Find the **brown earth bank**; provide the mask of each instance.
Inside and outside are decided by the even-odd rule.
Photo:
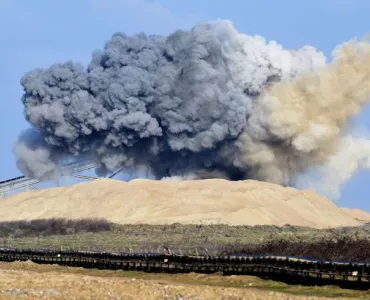
[[[41,219],[39,218],[66,218],[70,219],[85,218],[104,218],[112,222],[123,224],[170,224],[174,223],[191,224],[213,224],[217,223],[233,225],[274,225],[281,226],[285,224],[318,228],[324,228],[346,226],[357,226],[370,221],[370,214],[360,210],[352,210],[338,207],[328,199],[320,196],[309,190],[299,190],[274,184],[252,180],[240,181],[229,181],[221,179],[197,180],[176,182],[172,181],[159,181],[138,179],[127,182],[109,179],[98,179],[93,181],[81,183],[68,187],[60,187],[22,193],[10,196],[0,201],[0,221]]]
[[[257,299],[331,299],[323,295],[327,294],[338,299],[366,299],[368,292],[360,292],[345,290],[333,287],[305,287],[299,286],[293,287],[280,283],[276,283],[249,276],[229,276],[188,274],[184,275],[150,274],[133,272],[111,271],[88,270],[49,265],[39,265],[28,262],[16,262],[14,263],[0,263],[0,299],[121,299],[174,299],[179,300],[194,299],[224,299],[237,300],[246,299],[250,300]]]

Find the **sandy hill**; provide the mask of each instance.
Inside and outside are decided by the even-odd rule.
[[[126,182],[109,179],[98,179],[90,182],[80,183],[70,187],[61,187],[22,193],[10,196],[0,201],[0,221],[57,217],[74,218],[101,217],[117,223],[132,223],[165,224],[178,222],[183,223],[220,223],[238,225],[272,224],[280,226],[286,224],[307,226],[319,228],[342,226],[356,226],[370,220],[370,214],[364,211],[339,208],[329,200],[309,191],[302,191],[273,184],[249,180],[232,182],[220,179],[175,182],[169,181],[135,180]]]

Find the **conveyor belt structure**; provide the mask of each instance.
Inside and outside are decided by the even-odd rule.
[[[193,272],[210,274],[211,273],[220,272],[226,275],[252,275],[292,283],[315,285],[337,285],[348,288],[361,289],[370,289],[370,262],[359,263],[347,262],[324,261],[315,259],[276,255],[244,255],[240,254],[223,256],[195,256],[171,255],[156,253],[123,253],[91,251],[67,251],[45,250],[29,250],[0,247],[0,261],[8,262],[21,261],[30,261],[40,264],[56,264],[65,266],[116,270],[130,270],[150,272],[185,273]]]

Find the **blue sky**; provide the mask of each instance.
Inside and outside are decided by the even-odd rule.
[[[92,51],[103,46],[104,42],[115,32],[120,31],[131,34],[143,31],[149,33],[168,34],[179,28],[189,28],[197,22],[216,19],[230,19],[238,30],[245,33],[262,35],[268,40],[275,40],[289,48],[295,48],[309,44],[325,52],[328,57],[335,46],[354,37],[363,37],[370,29],[369,22],[370,0],[364,0],[252,0],[164,0],[160,1],[140,0],[69,0],[60,1],[40,0],[0,0],[0,123],[1,137],[0,160],[0,181],[20,174],[16,167],[12,147],[20,131],[29,127],[23,117],[21,99],[22,91],[18,81],[26,71],[36,67],[46,67],[51,64],[72,59],[86,65],[90,59]],[[360,171],[342,189],[342,194],[337,204],[349,207],[357,207],[370,210],[370,203],[367,196],[370,192],[370,172]],[[366,108],[357,119],[357,123],[370,129],[370,109]]]

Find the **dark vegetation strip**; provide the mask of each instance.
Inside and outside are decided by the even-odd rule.
[[[0,238],[4,238],[11,237],[16,238],[55,235],[65,235],[86,232],[100,232],[112,230],[113,224],[104,219],[79,219],[75,220],[59,218],[54,218],[52,219],[42,219],[27,221],[18,221],[0,222]]]
[[[270,240],[263,243],[255,245],[229,245],[224,247],[220,252],[228,255],[231,254],[246,253],[254,255],[262,255],[269,254],[293,256],[310,258],[333,261],[367,262],[370,263],[370,240],[366,238],[360,238],[356,239],[344,236],[337,238],[321,238],[320,240],[312,242],[304,241],[274,240]]]

